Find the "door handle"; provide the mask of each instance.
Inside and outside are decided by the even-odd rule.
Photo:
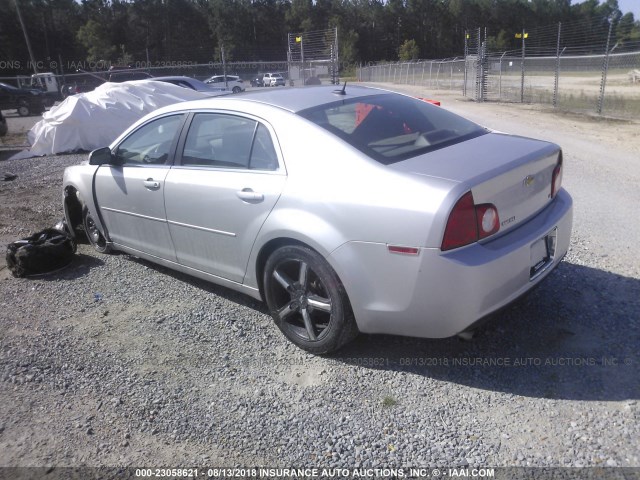
[[[151,178],[146,179],[148,180],[143,181],[143,185],[148,189],[152,190],[156,190],[160,188],[160,182],[156,181]]]
[[[242,200],[251,203],[258,203],[264,201],[264,195],[261,193],[255,192],[250,188],[245,188],[235,193]]]

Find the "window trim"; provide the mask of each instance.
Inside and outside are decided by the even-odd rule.
[[[228,172],[263,174],[270,175],[285,175],[287,174],[285,165],[281,151],[279,141],[274,129],[267,121],[259,117],[241,112],[229,110],[213,109],[199,109],[189,111],[182,127],[181,134],[176,146],[175,157],[175,161],[172,168],[198,170]],[[267,130],[270,135],[274,149],[278,162],[278,167],[274,170],[266,170],[246,168],[235,168],[223,167],[212,165],[184,165],[182,162],[184,149],[189,130],[196,114],[216,114],[239,117],[256,122],[253,137],[254,139],[257,131],[258,124],[262,124]],[[250,156],[253,151],[253,140],[252,142]]]

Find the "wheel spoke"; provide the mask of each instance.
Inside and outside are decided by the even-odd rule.
[[[282,320],[283,320],[289,316],[296,311],[296,308],[294,308],[294,299],[286,304],[280,309],[277,312],[278,317]]]
[[[307,278],[308,269],[308,265],[304,262],[301,262],[300,264],[299,279],[299,283],[302,288],[306,288]]]
[[[289,291],[289,292],[293,290],[293,283],[286,274],[278,272],[277,268],[276,270],[273,271],[273,276],[276,280],[285,290]]]
[[[307,309],[305,308],[301,310],[301,311],[304,322],[305,327],[310,340],[312,341],[316,341],[317,339],[315,332],[313,323]]]
[[[312,307],[316,310],[319,310],[330,313],[331,311],[331,304],[330,299],[324,298],[314,295],[309,295],[307,298],[308,305]]]

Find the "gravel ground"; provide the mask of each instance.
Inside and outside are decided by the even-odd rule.
[[[287,342],[276,329],[262,304],[240,294],[158,267],[125,254],[100,255],[81,243],[72,265],[54,274],[17,280],[0,264],[0,466],[138,466],[161,467],[216,466],[344,467],[459,466],[640,466],[639,379],[638,369],[640,274],[638,247],[638,124],[619,124],[565,116],[514,106],[473,104],[442,95],[443,105],[496,129],[557,141],[565,147],[565,185],[575,197],[575,233],[568,257],[539,288],[514,305],[496,315],[467,342],[458,339],[432,340],[363,335],[335,355],[324,357],[308,355]],[[81,162],[85,155],[68,155],[0,163],[0,173],[17,173],[17,180],[0,183],[0,243],[4,244],[55,223],[62,217],[60,184],[64,167]]]

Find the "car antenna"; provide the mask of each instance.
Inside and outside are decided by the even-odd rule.
[[[343,88],[340,90],[334,90],[333,93],[340,95],[346,95],[346,87],[347,81],[345,81]]]

